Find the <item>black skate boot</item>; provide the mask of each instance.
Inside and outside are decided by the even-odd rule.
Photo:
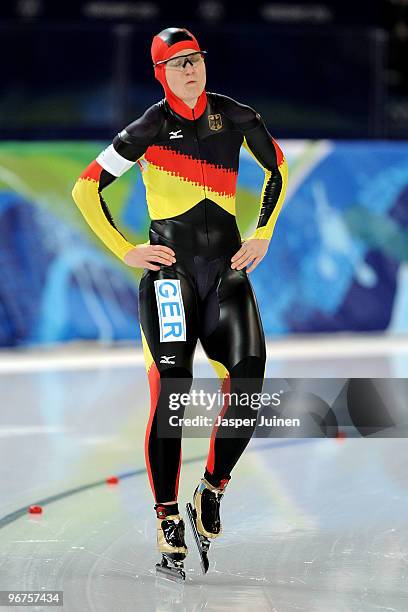
[[[201,559],[201,565],[203,573],[208,572],[209,564],[207,554],[210,546],[211,540],[219,537],[222,533],[222,527],[220,517],[220,503],[229,479],[222,479],[218,487],[213,486],[203,477],[193,494],[193,506],[189,503],[186,505],[187,513]]]
[[[157,546],[162,555],[161,563],[156,563],[156,571],[160,574],[169,579],[178,581],[185,580],[184,564],[184,560],[188,552],[188,549],[185,543],[185,527],[184,522],[178,512],[174,513],[174,505],[164,505],[156,504],[155,508],[157,516]]]

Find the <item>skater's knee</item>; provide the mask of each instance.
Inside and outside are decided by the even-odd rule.
[[[166,370],[161,371],[160,375],[160,379],[167,378],[165,379],[172,378],[184,379],[192,381],[192,375],[191,371],[184,367],[173,367],[165,369]]]
[[[160,396],[168,396],[171,394],[180,394],[189,393],[191,388],[193,377],[191,372],[187,368],[179,367],[169,368],[161,372],[160,376],[161,384]]]
[[[235,365],[230,371],[230,378],[263,378],[265,369],[265,358],[256,356],[249,356],[244,358]]]

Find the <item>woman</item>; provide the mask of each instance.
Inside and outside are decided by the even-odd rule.
[[[159,434],[159,424],[169,420],[169,393],[189,392],[191,386],[193,357],[198,338],[224,384],[222,390],[232,392],[237,379],[246,380],[245,391],[261,391],[266,359],[264,334],[255,297],[247,273],[253,271],[266,254],[275,224],[283,203],[287,178],[287,164],[279,147],[268,132],[260,115],[251,108],[223,95],[207,92],[204,54],[194,36],[184,28],[167,28],[153,38],[151,50],[155,74],[165,90],[165,98],[154,104],[116,136],[113,141],[86,169],[74,185],[73,197],[89,225],[112,251],[128,265],[144,269],[139,288],[139,309],[141,333],[151,395],[151,410],[145,438],[145,452],[148,475],[155,500],[158,548],[163,555],[162,566],[183,576],[182,568],[187,549],[184,539],[184,522],[180,516],[177,501],[181,456],[181,426],[171,436]],[[193,495],[192,518],[204,557],[210,541],[221,534],[219,506],[232,470],[252,436],[255,425],[241,429],[238,436],[225,435],[226,426],[214,426],[204,474]],[[132,246],[117,228],[101,195],[103,189],[138,162],[145,185],[150,218],[149,243]],[[235,196],[240,150],[242,143],[265,171],[257,229],[242,243],[235,218]],[[251,408],[225,404],[221,412],[225,418],[254,416]],[[205,559],[204,572],[209,566]]]

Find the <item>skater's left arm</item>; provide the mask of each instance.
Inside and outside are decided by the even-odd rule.
[[[247,115],[244,122],[239,125],[244,137],[243,145],[262,168],[265,175],[260,201],[260,211],[256,229],[249,237],[245,239],[241,248],[232,258],[232,268],[241,269],[252,261],[252,265],[246,269],[250,273],[260,262],[266,254],[271,240],[276,222],[284,201],[288,178],[288,165],[283,153],[277,142],[269,133],[261,116],[252,107],[246,107]]]

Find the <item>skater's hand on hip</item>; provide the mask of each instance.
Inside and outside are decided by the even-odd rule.
[[[151,270],[160,270],[160,266],[154,264],[159,263],[167,265],[173,264],[176,260],[174,251],[170,248],[166,246],[160,245],[140,244],[128,251],[125,255],[124,260],[127,265],[138,268],[147,268]]]
[[[235,253],[231,259],[231,269],[241,269],[246,266],[252,261],[252,265],[245,271],[250,272],[256,268],[256,267],[265,256],[269,247],[270,239],[248,239],[242,243],[241,248]]]

